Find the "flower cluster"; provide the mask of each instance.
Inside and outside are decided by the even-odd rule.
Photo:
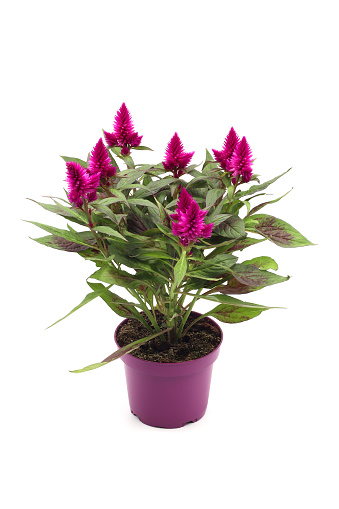
[[[125,103],[123,103],[117,113],[114,120],[113,127],[113,131],[114,132],[110,133],[103,131],[108,146],[114,146],[121,147],[121,154],[125,156],[130,155],[130,148],[139,146],[141,142],[142,136],[139,136],[137,132],[134,131],[134,127],[131,115],[127,108]]]
[[[242,182],[248,182],[251,180],[252,172],[252,164],[253,162],[251,149],[245,137],[240,140],[233,126],[225,139],[223,147],[221,151],[213,149],[215,160],[220,164],[221,168],[230,173],[233,178],[232,182],[235,183],[240,177]]]
[[[180,238],[180,243],[184,246],[188,246],[196,242],[201,238],[207,238],[211,237],[213,227],[213,223],[207,224],[204,223],[204,219],[208,211],[201,210],[197,202],[192,197],[184,187],[180,194],[175,213],[170,215],[173,220],[178,222],[172,222],[172,233]]]
[[[97,190],[100,184],[107,184],[110,178],[116,174],[117,168],[112,165],[108,152],[101,137],[91,152],[89,160],[88,167],[85,168],[76,162],[66,162],[67,173],[66,178],[68,186],[69,198],[70,202],[77,207],[82,207],[84,198],[88,203],[97,199]]]
[[[66,178],[68,186],[68,195],[69,201],[77,207],[82,207],[84,198],[88,202],[95,200],[97,196],[97,189],[100,183],[100,173],[95,173],[91,174],[77,162],[67,162],[66,165],[67,171]]]

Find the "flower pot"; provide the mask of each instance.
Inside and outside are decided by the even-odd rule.
[[[202,418],[206,411],[208,400],[213,364],[219,354],[220,347],[223,337],[222,330],[213,320],[213,324],[221,331],[221,340],[218,346],[210,353],[197,359],[183,362],[171,363],[162,363],[144,360],[127,354],[122,357],[125,367],[128,393],[131,412],[139,418],[142,423],[155,427],[170,428],[179,428],[190,422],[195,422]],[[117,346],[116,334],[120,327],[127,322],[127,318],[118,327],[114,335]]]

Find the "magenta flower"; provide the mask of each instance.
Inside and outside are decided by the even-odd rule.
[[[123,155],[129,155],[131,147],[136,147],[140,145],[142,137],[138,135],[138,133],[134,131],[134,127],[131,115],[124,102],[117,112],[114,120],[113,127],[113,133],[104,132],[105,139],[109,147],[110,146],[118,146],[122,148],[121,153]]]
[[[78,163],[74,162],[67,162],[66,165],[67,170],[66,177],[66,182],[67,180],[69,195],[68,193],[69,201],[77,207],[81,207],[84,199],[89,202],[95,200],[97,196],[96,191],[100,183],[100,173],[89,174],[87,170]]]
[[[207,224],[204,223],[204,218],[208,212],[200,209],[198,204],[187,191],[184,187],[179,196],[176,212],[170,216],[176,223],[172,222],[172,233],[180,238],[180,242],[183,246],[187,246],[196,242],[201,238],[207,238],[211,237],[213,227],[213,223]]]
[[[235,182],[237,177],[241,175],[242,182],[249,182],[251,178],[252,174],[252,166],[253,162],[251,149],[245,137],[243,137],[236,147],[235,149],[229,165],[229,170],[234,178],[232,180],[233,184]]]
[[[231,128],[226,138],[225,138],[222,150],[220,151],[213,149],[212,150],[214,154],[215,159],[220,165],[224,170],[229,171],[229,165],[235,149],[240,141],[238,136],[236,132],[232,126]]]
[[[184,171],[189,164],[195,152],[185,153],[183,145],[177,133],[176,132],[168,144],[166,150],[165,160],[163,161],[163,165],[166,170],[172,171],[175,178],[179,178],[184,172]]]
[[[118,168],[112,165],[107,149],[104,144],[101,137],[93,149],[89,161],[88,172],[91,174],[99,173],[100,177],[105,180],[115,175]]]

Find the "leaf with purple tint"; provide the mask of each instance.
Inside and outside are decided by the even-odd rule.
[[[69,252],[79,252],[84,251],[88,249],[88,245],[83,245],[73,242],[67,240],[53,235],[43,236],[45,237],[35,238],[31,239],[37,242],[48,247]],[[85,240],[89,243],[91,242],[95,243],[95,241],[92,237]]]
[[[230,297],[227,295],[212,295],[210,296],[202,297],[212,301],[223,302],[208,313],[208,315],[225,323],[239,323],[253,318],[259,315],[264,311],[273,308],[271,307],[265,306],[241,301],[237,299]]]
[[[246,248],[251,246],[252,245],[265,241],[267,239],[257,239],[249,237],[244,238],[246,239],[237,240],[230,246],[225,250],[229,252],[237,251],[241,251]]]
[[[282,247],[290,248],[314,245],[298,231],[286,222],[273,216],[262,214],[258,214],[250,217],[258,222],[255,227],[255,231],[274,243],[279,246]]]
[[[216,288],[215,291],[218,291],[223,294],[244,294],[259,290],[265,287],[289,280],[289,276],[285,277],[275,274],[266,270],[262,270],[253,265],[236,264],[232,267],[231,271],[232,277],[228,278],[227,284]]]
[[[25,221],[35,225],[53,235],[53,236],[60,237],[72,243],[83,245],[89,247],[93,247],[93,243],[89,242],[84,234],[91,235],[89,232],[80,232],[70,231],[64,230],[46,225],[37,222],[29,221]]]
[[[151,340],[172,330],[172,328],[167,328],[158,333],[137,340],[125,346],[120,348],[115,352],[106,358],[101,362],[90,365],[78,370],[74,370],[69,372],[75,373],[79,373],[95,369],[103,366],[133,351],[138,348],[143,344]]]

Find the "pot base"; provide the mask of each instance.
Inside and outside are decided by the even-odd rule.
[[[146,425],[153,427],[164,429],[176,429],[181,428],[189,424],[192,424],[198,421],[205,415],[206,411],[199,417],[196,417],[198,418],[186,422],[180,425],[172,426],[167,425],[165,426],[161,426],[149,423],[150,422],[146,422],[139,417],[132,409],[131,412],[134,416],[138,418],[140,422]]]

